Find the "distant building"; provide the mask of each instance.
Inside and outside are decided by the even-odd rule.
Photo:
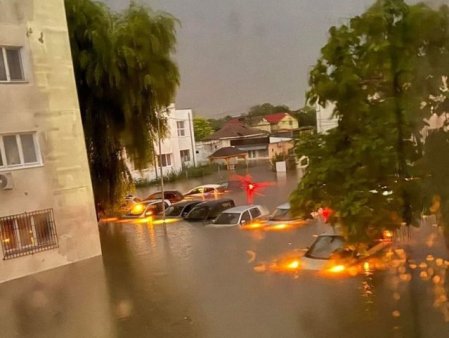
[[[298,129],[299,125],[298,120],[289,113],[285,112],[281,112],[262,116],[253,116],[247,118],[247,122],[251,127],[259,129],[264,130],[272,134],[280,133],[285,132],[291,132]]]
[[[325,133],[329,130],[334,128],[338,126],[338,119],[332,116],[335,106],[334,104],[330,103],[328,103],[325,108],[322,106],[317,104],[316,107],[317,133]]]
[[[154,144],[155,154],[154,164],[140,171],[135,169],[132,163],[128,161],[128,165],[134,180],[145,180],[149,181],[157,179],[160,175],[159,163],[162,164],[163,175],[165,176],[171,173],[178,173],[185,167],[194,166],[196,163],[196,149],[194,139],[194,134],[192,117],[192,113],[191,109],[176,110],[173,104],[168,109],[168,132],[166,138],[161,141],[161,155],[159,151],[158,141],[156,139]]]
[[[240,122],[234,121],[230,123],[226,123],[222,128],[206,138],[201,142],[197,142],[196,145],[198,153],[198,161],[202,163],[207,163],[210,155],[221,148],[234,146],[240,150],[247,152],[247,160],[253,160],[268,159],[269,157],[268,151],[269,135],[266,131],[245,126]]]
[[[76,90],[63,0],[22,0],[18,1],[0,1],[0,134],[0,244],[1,248],[0,271],[0,282],[5,281],[95,256],[101,255],[101,250],[92,189]]]
[[[282,131],[289,131],[298,129],[299,125],[298,124],[298,120],[292,116],[292,115],[286,112],[277,113],[273,114],[265,115],[264,118],[270,124],[271,132],[272,133],[274,133]]]

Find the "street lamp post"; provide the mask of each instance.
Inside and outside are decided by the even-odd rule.
[[[158,143],[159,153],[158,161],[159,161],[160,178],[161,192],[162,204],[162,208],[163,224],[165,225],[166,216],[165,213],[165,206],[164,185],[163,173],[162,164],[162,152],[161,137],[160,122],[161,114],[159,111],[157,121]]]

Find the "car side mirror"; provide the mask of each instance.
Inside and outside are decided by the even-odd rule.
[[[242,226],[246,224],[246,220],[241,220],[240,222],[240,226],[241,224]]]

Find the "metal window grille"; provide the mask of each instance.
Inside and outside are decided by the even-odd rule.
[[[3,253],[3,259],[5,260],[27,255],[51,249],[58,247],[58,241],[54,219],[53,209],[47,209],[21,214],[8,216],[0,218],[0,236]]]

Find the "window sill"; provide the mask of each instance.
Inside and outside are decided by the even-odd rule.
[[[36,163],[38,164],[20,165],[8,167],[0,167],[0,172],[9,172],[19,170],[30,169],[42,167],[44,166],[43,163]]]
[[[27,80],[15,80],[11,81],[0,81],[0,84],[27,84],[30,82]]]

